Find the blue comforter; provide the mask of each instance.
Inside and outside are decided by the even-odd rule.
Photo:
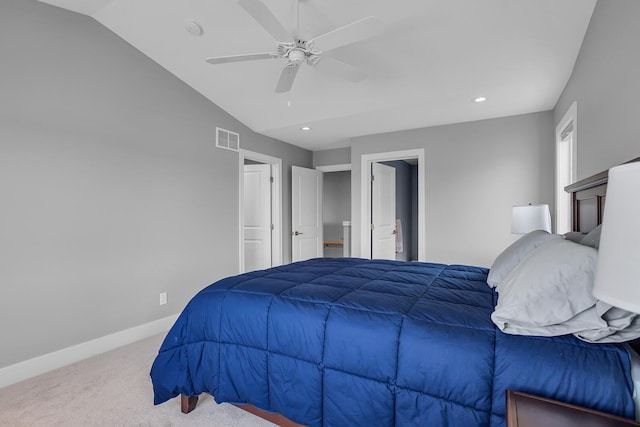
[[[192,299],[166,337],[151,370],[156,405],[180,394],[195,395],[205,392],[212,394],[217,402],[250,403],[266,411],[278,412],[296,422],[312,426],[505,426],[505,390],[514,389],[634,418],[629,354],[621,346],[587,344],[571,336],[551,338],[506,335],[494,326],[490,318],[498,296],[486,283],[487,270],[480,267],[341,258],[337,259],[316,259],[226,278],[202,290]]]

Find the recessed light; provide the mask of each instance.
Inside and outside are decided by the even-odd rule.
[[[302,131],[310,131],[312,128],[308,126],[305,126],[300,128]]]
[[[476,103],[481,103],[486,101],[488,99],[485,97],[477,97],[472,100],[472,101]]]
[[[185,29],[192,35],[197,36],[201,36],[203,33],[203,29],[201,25],[195,21],[191,20],[185,20]]]

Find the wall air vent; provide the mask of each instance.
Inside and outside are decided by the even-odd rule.
[[[216,127],[216,147],[222,148],[234,151],[239,151],[239,134],[235,132],[229,131],[219,127]]]

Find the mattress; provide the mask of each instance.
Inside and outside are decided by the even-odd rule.
[[[529,337],[503,334],[490,319],[498,295],[486,284],[487,270],[481,267],[343,258],[338,259],[316,259],[226,278],[202,290],[191,300],[166,337],[151,370],[156,405],[180,394],[193,395],[208,392],[219,402],[248,403],[266,411],[277,412],[301,424],[312,426],[365,425],[395,426],[432,425],[504,426],[506,390],[510,388],[631,418],[635,415],[634,389],[629,351],[620,345],[585,343],[570,335],[558,337]]]

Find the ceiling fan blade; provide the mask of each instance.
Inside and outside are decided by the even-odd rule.
[[[345,79],[352,82],[359,82],[363,80],[367,77],[367,73],[361,69],[331,57],[323,56],[315,66],[317,68],[323,72],[326,72]]]
[[[299,68],[299,65],[287,65],[282,71],[278,82],[276,88],[275,93],[282,93],[290,91]]]
[[[268,8],[259,0],[239,0],[239,5],[250,15],[277,41],[286,41],[291,40],[291,36]]]
[[[381,21],[374,17],[370,16],[318,36],[309,41],[313,46],[323,52],[325,52],[375,36],[379,34],[383,31],[383,26]]]
[[[235,62],[256,60],[265,59],[277,58],[280,56],[276,53],[257,53],[255,54],[244,54],[227,56],[207,58],[205,62],[212,64],[218,64]]]

